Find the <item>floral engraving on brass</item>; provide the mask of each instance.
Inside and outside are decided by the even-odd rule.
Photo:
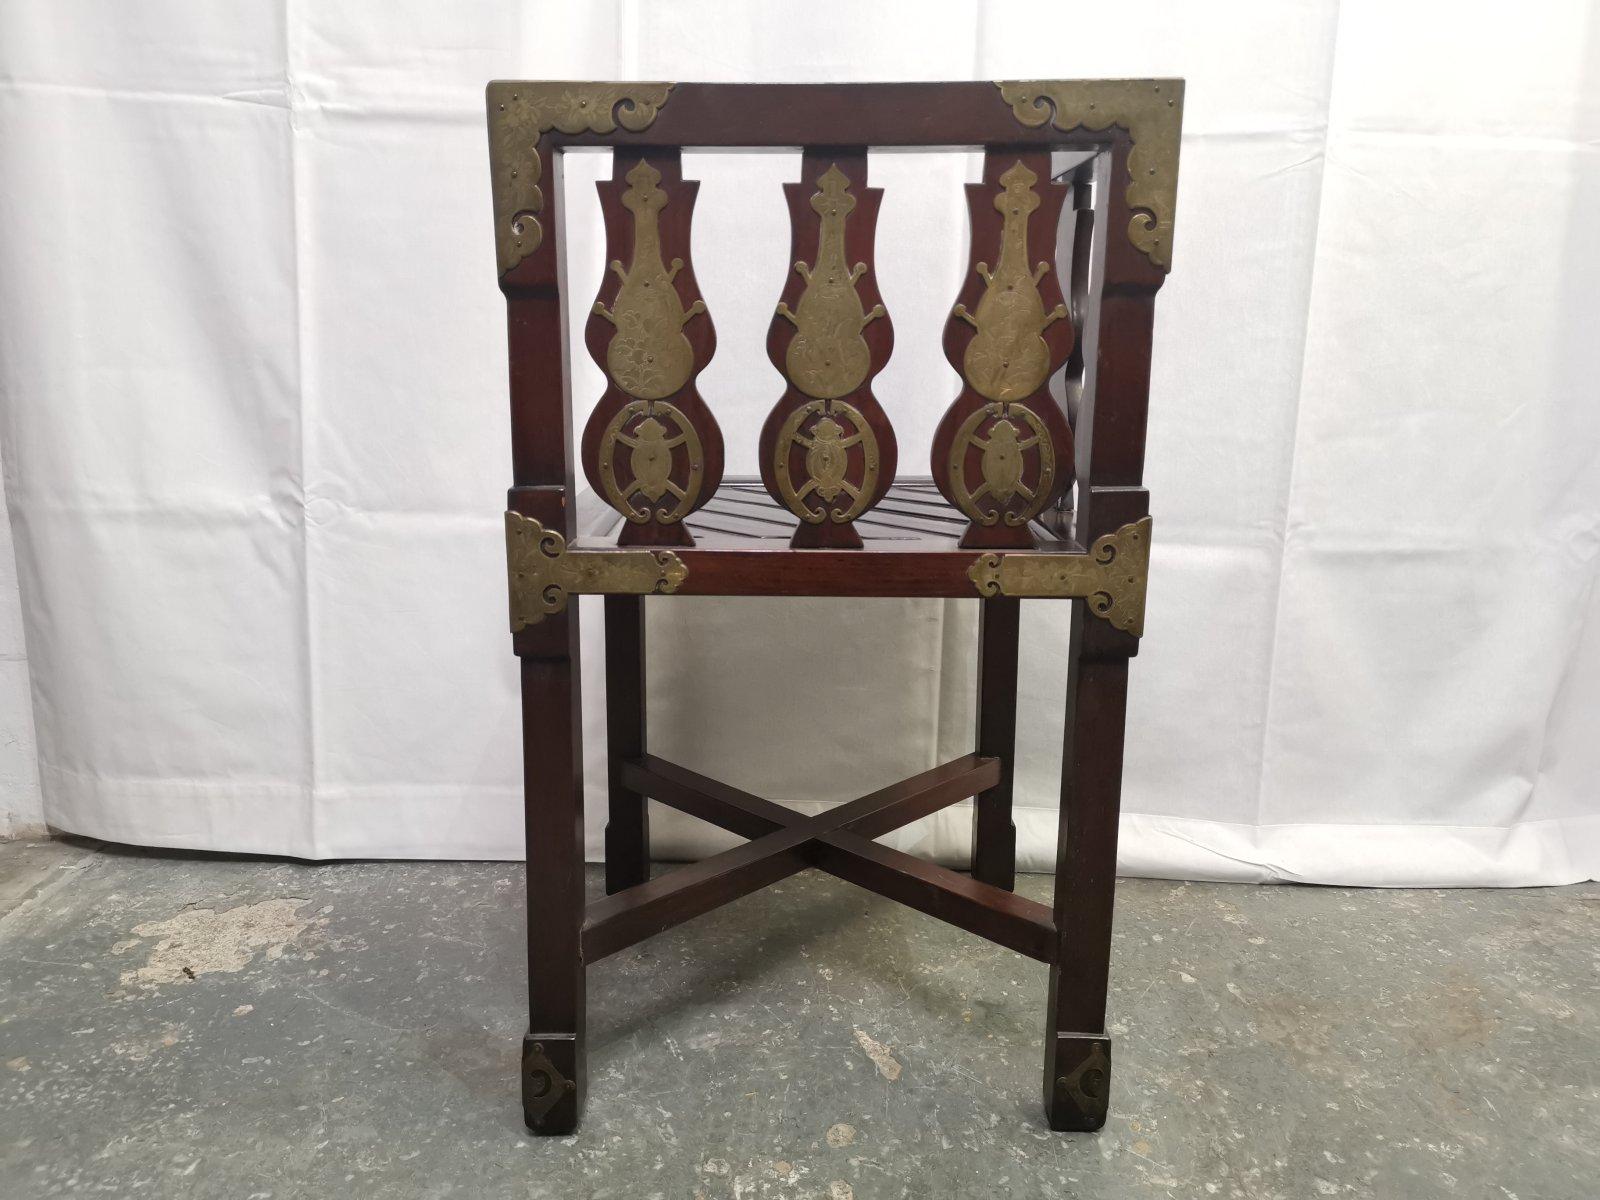
[[[678,590],[689,571],[673,551],[623,550],[569,550],[563,534],[545,528],[539,521],[509,511],[505,514],[511,630],[519,631],[565,609],[571,594],[669,594]]]
[[[525,1116],[531,1124],[539,1124],[562,1097],[576,1088],[575,1082],[566,1077],[547,1055],[541,1042],[533,1042],[524,1052],[523,1065],[523,1096]]]
[[[784,361],[789,379],[805,394],[823,399],[834,399],[852,393],[866,377],[871,367],[871,352],[860,331],[872,321],[887,314],[881,303],[865,313],[855,286],[867,269],[865,262],[846,265],[845,224],[857,201],[848,191],[850,180],[834,163],[816,182],[820,190],[809,201],[821,219],[816,263],[795,262],[793,269],[807,282],[795,312],[781,301],[776,312],[794,323],[798,331],[787,347]]]
[[[836,523],[846,523],[858,517],[875,492],[880,465],[877,441],[864,415],[855,407],[841,400],[815,400],[794,410],[782,425],[776,443],[774,471],[780,496],[787,507],[804,521],[817,525],[829,518]],[[790,469],[792,447],[798,443],[805,451],[806,480],[797,488]],[[853,485],[846,477],[849,467],[849,450],[860,445],[863,465],[861,482]],[[851,503],[842,507],[828,507],[843,494]],[[824,503],[816,508],[806,502],[813,493]],[[807,432],[801,432],[807,421],[814,416],[818,417]],[[842,418],[852,427],[848,433],[836,418]]]
[[[598,467],[606,500],[631,521],[671,523],[681,520],[694,506],[702,486],[704,458],[701,442],[689,418],[668,402],[635,400],[624,406],[606,426],[598,447]],[[683,446],[688,460],[688,475],[682,487],[672,480],[674,451]],[[633,481],[624,487],[617,482],[616,461],[620,449],[629,450],[628,467]],[[668,494],[677,502],[659,510],[653,507]],[[642,497],[646,504],[635,508],[633,497]]]
[[[623,281],[610,309],[597,300],[592,311],[617,326],[605,353],[608,373],[622,391],[645,400],[662,399],[680,390],[695,370],[694,348],[680,330],[691,317],[707,311],[703,300],[697,300],[686,310],[672,282],[683,267],[683,260],[675,257],[669,267],[662,262],[657,215],[668,202],[668,196],[658,188],[661,173],[642,160],[625,176],[629,184],[621,203],[635,215],[632,263],[626,270],[619,260],[612,260],[608,267]]]
[[[979,525],[992,526],[1003,520],[1009,526],[1023,526],[1048,504],[1056,470],[1054,446],[1047,427],[1032,409],[1018,402],[992,402],[973,412],[959,427],[951,445],[948,479],[959,510]],[[974,489],[965,477],[968,451],[979,449],[982,482]],[[1037,477],[1031,485],[1025,481],[1027,451],[1036,450],[1038,459]],[[1007,507],[1016,496],[1024,502],[1020,510]],[[978,503],[988,497],[996,506],[987,510]]]
[[[549,83],[497,81],[488,85],[487,98],[498,268],[502,276],[539,247],[543,232],[538,216],[544,209],[538,142],[542,134],[553,129],[568,134],[614,132],[618,126],[635,133],[650,126],[675,84],[660,82],[624,83],[573,82]]]
[[[979,556],[968,573],[982,596],[1085,598],[1091,612],[1136,637],[1143,634],[1152,520],[1147,516],[1096,539],[1088,554],[1021,552],[990,553]]]
[[[1051,267],[1042,260],[1029,269],[1027,233],[1029,217],[1042,203],[1034,188],[1038,176],[1019,161],[999,177],[1002,188],[993,202],[1003,216],[1000,255],[993,271],[981,260],[975,269],[987,286],[974,315],[958,303],[952,313],[978,329],[964,352],[963,371],[970,385],[986,398],[998,401],[1021,399],[1033,394],[1050,374],[1050,352],[1041,332],[1055,321],[1069,315],[1065,303],[1046,313],[1037,283]]]
[[[1118,125],[1127,131],[1132,144],[1128,160],[1129,179],[1124,198],[1132,214],[1128,230],[1129,239],[1158,269],[1170,270],[1179,162],[1184,81],[1177,79],[1087,81],[1001,81],[996,84],[1018,121],[1031,129],[1052,120],[1055,128],[1068,132],[1080,127],[1096,133]]]

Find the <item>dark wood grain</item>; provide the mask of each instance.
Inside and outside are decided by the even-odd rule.
[[[1015,885],[1015,828],[1012,817],[1012,797],[1015,761],[1018,656],[1021,600],[1009,597],[997,597],[981,601],[978,650],[977,752],[1001,762],[1001,775],[995,786],[981,793],[974,802],[972,872],[974,878],[1009,892]]]
[[[643,795],[627,787],[622,768],[624,761],[644,755],[647,742],[647,720],[645,690],[645,626],[643,598],[635,596],[605,596],[606,716],[608,767],[608,819],[605,832],[606,889],[609,895],[644,882],[649,878],[650,860],[648,803]]]
[[[999,770],[994,762],[968,755],[810,818],[802,819],[753,841],[655,878],[645,884],[591,904],[582,932],[585,958],[591,962],[802,870],[809,865],[804,856],[789,854],[833,829],[849,830],[869,839],[949,806],[993,784]]]
[[[1110,1043],[1105,1030],[1129,659],[1138,651],[1138,639],[1088,615],[1083,601],[1073,601],[1054,910],[1062,941],[1049,981],[1045,1043],[1044,1095],[1047,1118],[1053,1129],[1087,1131],[1103,1127],[1109,1107]],[[1093,410],[1089,424],[1088,471],[1079,488],[1076,536],[1085,543],[1149,513],[1148,492],[1142,487],[1154,298],[1165,277],[1121,238],[1108,237]],[[1119,187],[1108,196],[1108,227],[1123,229],[1130,216]],[[1119,144],[1113,151],[1111,177],[1120,181],[1126,170],[1126,145]],[[1104,1073],[1103,1087],[1086,1092],[1079,1085],[1084,1074]]]
[[[1052,961],[1058,944],[1051,909],[982,881],[877,844],[846,828],[819,835],[815,843],[790,853],[817,868],[1045,963]],[[670,806],[748,838],[756,838],[800,819],[790,810],[651,756],[623,768],[629,785]]]
[[[530,1127],[544,1133],[570,1132],[576,1126],[584,1099],[586,1070],[584,1050],[585,976],[580,937],[584,882],[583,793],[581,754],[581,700],[577,669],[578,621],[575,607],[549,623],[559,629],[559,647],[546,654],[521,657],[527,872],[527,944],[529,967],[529,1046],[534,1042],[572,1085],[548,1112],[537,1113],[524,1073],[524,1105]]]

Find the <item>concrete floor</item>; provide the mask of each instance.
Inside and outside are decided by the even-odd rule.
[[[1038,1098],[1044,969],[831,879],[805,875],[600,964],[590,972],[591,1089],[579,1136],[541,1141],[522,1132],[515,1083],[523,1016],[521,867],[499,864],[296,864],[36,842],[0,844],[0,1197],[90,1196],[230,1197],[822,1198],[1034,1196],[1590,1200],[1600,1194],[1600,886],[1513,892],[1376,892],[1128,881],[1120,885],[1112,1005],[1116,1051],[1112,1119],[1101,1135],[1050,1134]],[[1021,890],[1045,899],[1051,880],[1029,876]]]

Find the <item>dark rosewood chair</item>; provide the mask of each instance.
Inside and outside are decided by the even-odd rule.
[[[1097,1130],[1106,1120],[1111,1064],[1105,1017],[1128,663],[1141,637],[1151,521],[1142,475],[1154,297],[1170,264],[1183,89],[1179,80],[849,85],[492,82],[487,91],[499,279],[507,301],[514,478],[506,518],[511,623],[523,697],[530,1017],[521,1073],[526,1122],[538,1134],[572,1132],[584,1098],[585,966],[805,868],[819,868],[1050,965],[1042,1091],[1052,1129]],[[981,597],[976,752],[811,818],[647,753],[643,596],[658,595]],[[689,257],[696,183],[682,178],[681,147],[803,147],[800,177],[786,185],[794,268],[775,280],[767,351],[783,381],[759,438],[760,480],[723,480],[723,436],[695,378],[715,352],[714,297],[702,297]],[[868,146],[983,149],[983,182],[969,185],[971,262],[943,333],[943,352],[960,378],[932,445],[930,477],[901,477],[895,433],[870,388],[895,340],[872,264],[879,191],[868,181]],[[1019,606],[1023,597],[1071,599],[1073,620],[1054,908],[1015,895],[1012,793]],[[577,605],[579,593],[605,594],[609,796],[605,899],[585,907]],[[579,146],[613,147],[613,177],[600,185],[610,264],[595,300],[565,294],[561,150]],[[647,796],[750,839],[740,847],[650,878]],[[970,876],[880,846],[874,838],[970,796],[976,799]],[[577,494],[565,327],[576,317],[609,382],[577,444],[591,493]]]

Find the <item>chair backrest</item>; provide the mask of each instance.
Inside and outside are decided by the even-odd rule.
[[[593,488],[626,518],[619,543],[689,544],[684,518],[711,498],[723,476],[723,435],[694,381],[715,351],[715,327],[690,262],[690,228],[698,184],[681,177],[682,147],[802,147],[801,179],[787,185],[794,269],[772,284],[776,302],[766,348],[788,385],[763,426],[758,451],[766,490],[799,519],[796,546],[859,546],[853,522],[886,494],[900,462],[893,428],[870,388],[893,349],[892,315],[884,310],[872,262],[880,190],[867,185],[867,148],[982,149],[983,182],[968,185],[971,263],[944,330],[943,350],[963,382],[935,434],[929,471],[943,496],[969,519],[963,546],[1029,547],[1038,528],[1081,544],[1149,512],[1142,477],[1153,301],[1171,261],[1183,91],[1181,79],[812,85],[496,82],[487,87],[497,260],[508,309],[515,508],[538,508],[547,526],[573,537],[575,457]],[[592,145],[614,147],[612,179],[600,184],[609,265],[597,299],[572,308],[565,290],[561,150]],[[609,381],[574,454],[565,329],[571,314],[585,312],[585,342]],[[1070,200],[1077,218],[1063,228],[1059,216]],[[1077,504],[1065,503],[1077,476]]]

